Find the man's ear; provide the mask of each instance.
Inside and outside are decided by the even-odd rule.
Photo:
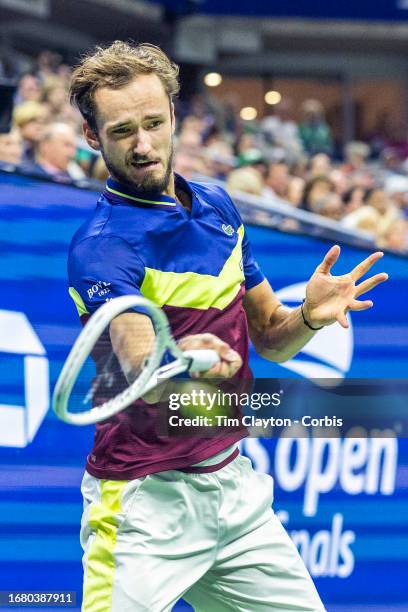
[[[171,123],[172,127],[172,134],[176,133],[175,132],[176,125],[175,112],[174,106],[173,102],[170,102]]]
[[[83,124],[83,130],[84,136],[87,142],[92,149],[99,151],[101,147],[99,139],[97,135],[92,129],[86,121],[84,121]]]

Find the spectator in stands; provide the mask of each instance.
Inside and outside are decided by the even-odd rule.
[[[341,199],[339,195],[335,192],[328,192],[320,199],[315,201],[313,204],[312,212],[319,214],[327,218],[339,221],[342,217],[344,212],[343,209],[343,204]]]
[[[17,91],[16,96],[15,103],[19,105],[27,101],[40,102],[42,93],[41,89],[41,85],[39,79],[35,76],[31,74],[25,74],[20,80]]]
[[[344,151],[345,155],[345,162],[341,168],[344,174],[351,175],[357,172],[369,172],[367,165],[367,161],[370,155],[370,147],[366,143],[358,141],[352,141],[347,144]]]
[[[290,178],[288,165],[282,162],[279,162],[270,164],[268,174],[266,178],[266,185],[271,191],[273,195],[280,197],[278,198],[287,199],[288,198],[288,194]]]
[[[202,133],[204,129],[204,125],[202,120],[193,116],[189,116],[184,119],[177,138],[177,146],[196,151],[197,153],[200,149],[202,144]]]
[[[348,185],[353,186],[358,186],[366,190],[372,189],[382,181],[380,175],[375,177],[372,173],[362,171],[360,172],[356,172],[352,175],[348,177],[339,170],[335,170],[334,172],[337,172],[346,179]]]
[[[392,208],[398,215],[398,212],[395,205],[390,198],[383,188],[377,187],[366,191],[363,200],[364,204],[371,206],[377,210],[381,215],[386,215]]]
[[[287,194],[287,199],[289,203],[296,207],[300,207],[303,201],[306,182],[303,178],[296,176],[291,176],[289,180],[289,184]]]
[[[56,70],[56,75],[63,79],[68,86],[71,78],[72,70],[70,66],[64,63],[60,63]]]
[[[265,138],[266,144],[270,147],[279,147],[284,149],[285,153],[285,158],[290,164],[296,161],[303,155],[303,148],[297,125],[292,117],[293,107],[293,102],[288,98],[280,100],[282,101],[272,108],[272,112],[261,123],[261,129]]]
[[[365,194],[365,190],[359,186],[353,186],[344,193],[343,196],[344,211],[345,215],[346,215],[361,207],[363,204]]]
[[[364,201],[367,205],[373,207],[380,214],[380,218],[377,229],[377,235],[379,239],[384,233],[384,228],[390,227],[396,221],[401,218],[402,214],[399,208],[382,188],[378,188],[367,191]]]
[[[34,163],[35,149],[43,133],[47,112],[43,105],[38,102],[32,101],[27,101],[15,107],[13,114],[13,124],[20,134],[23,140],[23,146],[22,163]]]
[[[45,82],[42,91],[42,101],[48,108],[49,114],[54,117],[54,118],[60,114],[64,106],[68,103],[67,96],[67,91],[63,81],[54,76],[50,76]]]
[[[187,147],[180,147],[178,146],[175,154],[174,165],[175,172],[184,176],[189,180],[194,180],[194,175],[197,174],[201,175],[212,176],[212,170],[211,165],[206,164],[208,160],[204,160],[197,150],[191,150]]]
[[[207,171],[210,175],[218,180],[225,181],[231,171],[236,166],[236,161],[231,146],[226,142],[218,141],[205,148],[203,152],[207,166]]]
[[[42,91],[42,102],[47,111],[48,120],[53,122],[60,121],[71,123],[73,125],[80,123],[80,119],[76,110],[69,104],[67,94],[67,89],[64,82],[60,77],[52,76],[47,78]]]
[[[261,173],[252,166],[243,166],[232,171],[228,178],[226,187],[228,192],[232,196],[236,195],[236,192],[241,192],[249,194],[252,196],[257,196],[265,201],[264,190],[264,182]],[[260,224],[270,224],[273,218],[268,211],[254,207],[252,213],[252,217],[254,221]]]
[[[291,165],[290,172],[292,176],[299,177],[306,181],[309,177],[310,164],[308,157],[305,155],[295,163]]]
[[[332,166],[330,158],[327,154],[323,153],[318,153],[311,158],[310,163],[310,170],[309,174],[310,178],[317,176],[325,175],[329,175],[332,170]]]
[[[62,123],[53,123],[46,127],[38,144],[34,163],[25,167],[26,170],[61,181],[79,180],[85,177],[84,173],[78,165],[74,161],[76,150],[76,135],[74,129],[69,125]]]
[[[381,215],[377,210],[370,206],[365,205],[354,211],[341,219],[341,224],[345,227],[349,229],[361,230],[370,234],[376,240],[378,237],[381,220]]]
[[[19,165],[21,162],[23,149],[23,145],[21,136],[18,130],[14,129],[8,133],[0,134],[0,162],[15,165]]]
[[[306,184],[304,194],[304,200],[303,204],[304,208],[313,212],[319,213],[320,203],[328,193],[334,192],[334,185],[330,178],[324,175],[320,176],[317,176],[309,180]]]
[[[345,192],[354,184],[354,176],[352,179],[346,175],[338,168],[333,168],[327,176],[329,177],[332,182],[334,186],[334,190],[342,197]]]
[[[301,107],[302,119],[299,125],[299,134],[305,151],[311,155],[322,152],[330,155],[333,150],[333,141],[330,127],[326,122],[324,112],[324,107],[320,101],[313,99],[309,99],[304,101]]]
[[[235,191],[240,191],[254,195],[261,196],[263,191],[263,180],[261,175],[255,168],[247,166],[249,167],[244,167],[233,170],[229,175],[227,182],[227,192],[232,193]]]
[[[236,162],[239,167],[251,166],[257,170],[262,176],[264,182],[265,182],[269,171],[269,165],[265,158],[263,154],[260,150],[255,148],[250,148],[252,149],[248,149],[237,158]]]
[[[392,221],[387,225],[384,226],[380,232],[379,238],[377,243],[380,248],[388,249],[398,253],[408,253],[408,223],[406,219],[399,218]]]
[[[385,191],[392,201],[402,212],[406,216],[408,216],[408,177],[400,175],[395,174],[388,177],[385,182]]]
[[[381,152],[380,157],[381,166],[379,169],[385,181],[387,178],[396,174],[398,175],[404,173],[403,164],[403,160],[397,150],[391,147],[388,147]]]
[[[400,217],[400,212],[387,195],[382,188],[375,188],[366,191],[363,198],[363,205],[346,215],[342,220],[342,224],[346,227],[352,229],[363,229],[370,232],[377,238],[380,236],[383,227],[387,227],[394,221]]]
[[[201,143],[204,148],[208,148],[214,146],[221,146],[228,145],[228,141],[227,134],[223,133],[214,123],[209,125],[204,125],[203,130],[201,134]]]
[[[236,143],[236,153],[238,157],[244,154],[251,149],[258,149],[256,139],[254,134],[248,132],[244,132],[238,139]]]

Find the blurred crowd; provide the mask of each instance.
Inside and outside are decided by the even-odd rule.
[[[387,114],[379,118],[378,129],[363,142],[349,142],[339,156],[339,148],[333,140],[331,129],[326,120],[322,102],[314,99],[305,100],[300,110],[301,121],[293,121],[294,110],[290,100],[284,99],[273,107],[270,115],[258,121],[241,120],[235,100],[222,101],[199,94],[188,102],[178,102],[176,112],[178,119],[174,164],[176,171],[188,178],[200,175],[224,181],[230,194],[241,192],[260,197],[266,206],[281,199],[292,206],[331,219],[346,228],[361,230],[371,236],[379,247],[402,253],[408,252],[408,148],[387,130]],[[89,148],[82,135],[82,120],[77,110],[70,106],[67,95],[71,70],[57,54],[45,50],[39,57],[34,68],[20,77],[16,93],[11,132],[0,135],[0,162],[20,166],[24,171],[63,182],[89,180],[104,181],[108,173],[102,158]],[[296,223],[288,223],[286,229],[296,232]]]
[[[259,121],[239,121],[237,112],[210,101],[198,97],[190,106],[180,124],[177,143],[176,170],[188,177],[198,174],[209,176],[226,182],[227,188],[231,194],[242,192],[257,196],[266,204],[282,200],[294,207],[337,221],[342,227],[366,232],[379,247],[402,253],[408,252],[408,149],[406,156],[383,134],[376,132],[372,142],[349,142],[339,156],[329,126],[326,121],[323,105],[317,100],[305,100],[301,109],[302,120],[297,124],[292,118],[293,109],[290,100],[284,100],[274,108],[270,115]],[[297,224],[293,222],[283,225],[287,231],[296,231]],[[380,136],[383,140],[379,148]]]

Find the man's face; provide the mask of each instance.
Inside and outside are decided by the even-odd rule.
[[[37,78],[31,75],[25,75],[21,80],[19,86],[19,94],[23,100],[27,100],[40,101],[42,95],[40,84]]]
[[[6,134],[0,134],[0,161],[14,164],[18,164],[21,162],[22,148],[22,141],[20,136],[17,131],[13,131]]]
[[[67,127],[66,129],[56,132],[53,136],[41,143],[39,151],[43,159],[57,168],[62,171],[66,171],[69,163],[75,157],[76,147],[76,142],[75,133]]]
[[[31,142],[38,142],[41,138],[44,130],[45,120],[45,116],[40,118],[40,116],[32,119],[20,127],[20,132],[24,140]]]
[[[367,203],[372,206],[376,209],[382,214],[386,212],[389,207],[391,203],[386,193],[381,189],[375,189],[369,198]]]
[[[270,168],[268,177],[267,178],[267,183],[273,190],[276,194],[282,197],[285,197],[288,188],[289,182],[289,172],[288,167],[282,163],[273,164]]]
[[[172,138],[174,130],[174,119],[173,110],[160,79],[155,74],[139,75],[128,84],[120,89],[100,88],[95,93],[95,101],[97,112],[97,123],[98,133],[94,134],[95,140],[89,139],[89,131],[85,127],[85,133],[91,146],[99,148],[112,177],[124,184],[145,191],[166,192],[169,185],[172,169]]]

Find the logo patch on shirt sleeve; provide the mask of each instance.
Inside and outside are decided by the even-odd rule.
[[[109,282],[99,281],[93,285],[87,291],[89,299],[92,299],[94,295],[99,295],[97,296],[101,297],[105,295],[111,291],[110,289],[111,283]]]
[[[225,234],[229,235],[227,236],[231,236],[234,234],[234,230],[232,226],[231,225],[227,225],[223,223],[221,227]]]

